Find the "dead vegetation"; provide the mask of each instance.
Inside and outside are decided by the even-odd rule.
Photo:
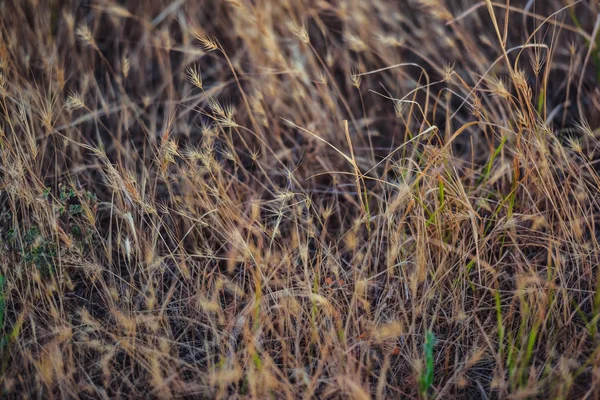
[[[596,0],[480,0],[380,0],[78,1],[11,0],[0,2],[0,384],[3,397],[56,398],[510,398],[599,398],[600,392],[599,190],[600,86],[600,7]]]

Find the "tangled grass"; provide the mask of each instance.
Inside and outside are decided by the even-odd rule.
[[[600,398],[600,226],[600,32],[600,6],[596,0],[371,0],[236,0],[220,1],[0,0],[0,388],[6,398],[440,398]]]

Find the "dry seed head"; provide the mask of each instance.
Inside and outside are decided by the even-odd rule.
[[[551,134],[551,131],[544,129],[536,129],[535,133],[531,138],[531,143],[536,150],[543,156],[542,162],[546,161],[546,157],[550,155],[550,150],[549,143],[547,139],[548,133],[549,131]],[[562,146],[558,143],[561,148]]]
[[[292,24],[291,30],[292,32],[298,39],[307,44],[311,42],[310,41],[308,33],[305,25],[303,24],[299,25],[295,23]]]
[[[242,369],[237,363],[232,366],[228,366],[221,368],[215,369],[216,372],[210,372],[208,381],[211,386],[214,387],[218,384],[221,385],[226,385],[228,386],[239,381],[245,375]]]
[[[481,110],[483,109],[483,104],[481,99],[479,95],[475,94],[472,97],[472,103],[470,107],[472,115],[473,115],[477,118],[480,118],[481,114]]]
[[[121,65],[122,63],[122,73],[124,78],[127,78],[129,74],[131,65],[130,64],[129,58],[126,56],[124,56],[123,55]]]
[[[295,195],[295,193],[287,190],[276,194],[275,199],[282,202],[286,202],[293,199]],[[278,210],[279,213],[282,213],[282,210]]]
[[[217,313],[221,311],[221,309],[220,305],[217,301],[211,300],[199,295],[196,300],[196,306],[198,310],[211,313]]]
[[[514,114],[519,124],[523,126],[527,126],[528,124],[528,119],[524,112],[520,109],[518,109],[518,108],[514,110]]]
[[[290,166],[287,166],[282,168],[282,172],[285,177],[286,177],[288,181],[292,181],[294,178],[295,169],[294,168]]]
[[[221,153],[222,157],[226,159],[231,161],[235,161],[235,155],[233,151],[230,149],[229,148],[221,150]]]
[[[532,96],[532,92],[527,81],[527,77],[524,70],[520,69],[516,69],[513,77],[514,83],[517,88],[521,89],[526,97],[526,100],[531,100]]]
[[[235,107],[231,102],[230,104],[229,102],[225,104],[224,110],[226,119],[233,121],[233,117],[235,113]]]
[[[411,188],[407,183],[403,182],[398,184],[398,191],[394,199],[389,203],[389,210],[391,216],[399,209],[403,206],[407,204],[410,199],[410,192]]]
[[[567,47],[571,56],[573,56],[576,54],[577,50],[577,46],[575,42],[573,41],[569,41]]]
[[[540,74],[544,64],[545,64],[545,53],[543,53],[539,51],[534,51],[534,52],[530,57],[530,62],[533,72],[537,78]]]
[[[321,212],[322,217],[326,220],[333,215],[334,211],[334,207],[332,204],[328,204],[326,207],[325,206]]]
[[[367,45],[361,38],[349,32],[346,36],[346,40],[350,49],[355,51],[358,52],[362,52],[368,50],[369,47]]]
[[[328,81],[327,77],[324,71],[320,70],[318,70],[316,78],[315,83],[325,85],[327,85]]]
[[[186,79],[195,86],[200,89],[204,88],[203,87],[203,83],[202,78],[200,71],[196,65],[191,65],[186,68],[185,73]]]
[[[85,108],[85,104],[80,94],[74,93],[70,93],[67,99],[66,106],[69,110],[74,110],[82,108]]]
[[[304,194],[304,202],[308,210],[309,209],[311,208],[313,204],[311,196],[308,194]],[[312,217],[310,217],[309,221],[310,221],[312,225]]]
[[[357,90],[360,86],[361,82],[361,77],[354,68],[352,68],[348,78],[351,85],[357,88]]]
[[[576,153],[581,153],[583,152],[583,148],[579,139],[575,137],[568,137],[566,140],[567,143],[569,147],[573,149]]]
[[[325,62],[327,66],[327,67],[331,68],[333,65],[335,61],[334,55],[333,54],[329,48],[326,52],[325,58]]]
[[[91,47],[96,48],[97,48],[93,35],[91,31],[87,25],[81,25],[76,29],[76,34],[83,43]]]
[[[433,17],[443,21],[450,21],[454,18],[452,14],[441,2],[440,0],[418,0],[418,3],[420,3],[424,9],[428,11]]]
[[[526,74],[524,70],[520,68],[517,68],[513,77],[515,85],[518,87],[522,88],[526,88],[528,86]]]
[[[93,210],[89,205],[88,203],[84,202],[82,202],[82,206],[83,212],[87,219],[89,223],[93,226],[95,225],[96,221],[96,216]]]
[[[54,113],[54,109],[51,100],[47,98],[44,103],[40,109],[40,117],[43,125],[47,132],[51,131],[52,129]]]
[[[119,17],[128,18],[129,18],[133,16],[127,9],[121,6],[114,4],[110,6],[109,6],[106,13],[111,14]]]
[[[129,237],[125,237],[125,238],[123,241],[125,253],[128,260],[129,262],[131,259],[131,241]]]
[[[453,74],[455,73],[454,68],[454,64],[447,61],[446,60],[443,64],[442,69],[442,77],[443,81],[447,82],[451,82]]]
[[[179,155],[178,150],[178,146],[173,140],[167,140],[162,143],[161,150],[162,169],[164,173],[169,164],[174,163],[175,159],[175,156]]]
[[[137,326],[135,318],[132,318],[126,315],[118,309],[111,309],[111,313],[115,319],[118,325],[122,327],[127,333],[131,334],[135,334]]]
[[[0,38],[0,69],[4,69],[5,71],[8,67],[8,63],[9,57],[8,49],[4,41]]]
[[[6,81],[5,81],[3,72],[0,69],[0,97],[2,97],[6,96]]]
[[[200,150],[190,145],[186,145],[185,149],[182,152],[182,156],[187,159],[192,161],[196,161],[201,159],[203,156]]]
[[[202,134],[203,138],[212,138],[217,135],[216,134],[216,133],[213,126],[211,122],[202,121],[199,127],[200,129],[200,133]],[[209,100],[210,102],[210,97]]]
[[[507,100],[511,97],[510,93],[506,87],[505,83],[502,79],[495,77],[488,82],[488,84],[493,95],[496,95],[502,98]]]
[[[192,28],[192,34],[199,42],[206,52],[213,51],[218,49],[218,45],[216,39],[210,36],[203,32],[198,28]]]
[[[202,153],[206,156],[211,156],[214,152],[214,136],[207,136],[203,138],[202,145]]]
[[[205,167],[211,172],[215,172],[215,165],[218,164],[214,157],[214,153],[211,151],[206,151],[206,150],[202,152],[202,156],[200,160],[204,166]]]
[[[129,174],[121,178],[121,182],[122,186],[121,188],[124,194],[134,203],[140,205],[143,203],[143,200],[139,190],[138,186],[134,177]]]
[[[233,117],[235,112],[235,108],[232,104],[228,103],[223,107],[216,99],[211,97],[207,101],[208,105],[211,110],[215,115],[215,119],[221,126],[228,127],[234,127],[238,126]]]
[[[234,119],[226,117],[227,118],[218,118],[217,120],[220,125],[224,127],[228,127],[232,128],[239,127],[239,126],[235,121]]]
[[[404,45],[405,44],[405,40],[404,38],[399,36],[387,35],[377,34],[376,39],[382,44],[388,46],[395,47],[399,47]]]
[[[218,100],[213,97],[209,97],[207,100],[207,103],[212,112],[217,115],[221,117],[225,117],[225,111],[221,105],[218,101]]]
[[[396,101],[394,101],[394,106],[395,114],[398,118],[402,117],[403,114],[407,107],[407,103],[404,102],[400,100]]]
[[[555,137],[550,126],[546,123],[544,121],[537,119],[536,124],[537,131],[543,134],[543,136],[549,137]]]
[[[75,21],[73,14],[67,11],[63,11],[63,13],[62,17],[65,24],[66,25],[69,32],[72,33],[74,29]]]
[[[257,92],[251,97],[250,102],[251,104],[253,109],[256,109],[256,112],[262,115],[266,115],[266,112],[263,106],[264,98],[262,93],[261,92]]]
[[[373,333],[374,338],[379,341],[394,339],[400,336],[405,333],[403,327],[402,323],[398,321],[394,321],[381,326],[375,331]]]
[[[577,121],[573,121],[573,123],[576,129],[585,135],[591,138],[595,138],[594,132],[591,127],[588,121],[584,119],[583,120]]]
[[[60,92],[63,89],[66,82],[65,79],[65,72],[64,68],[60,68],[60,67],[56,69],[56,79],[59,90]]]
[[[252,160],[252,161],[256,163],[260,157],[261,153],[259,149],[255,149],[250,152],[250,156]]]

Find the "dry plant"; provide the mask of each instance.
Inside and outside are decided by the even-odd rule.
[[[482,398],[600,398],[600,226],[600,7],[597,0],[211,0],[8,0],[0,2],[0,386],[3,398]]]

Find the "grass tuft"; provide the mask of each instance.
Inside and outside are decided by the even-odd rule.
[[[407,0],[339,1],[50,1],[0,1],[0,392],[4,398],[407,398],[600,398],[598,359],[600,352],[600,195],[599,6],[597,0],[495,1]]]

